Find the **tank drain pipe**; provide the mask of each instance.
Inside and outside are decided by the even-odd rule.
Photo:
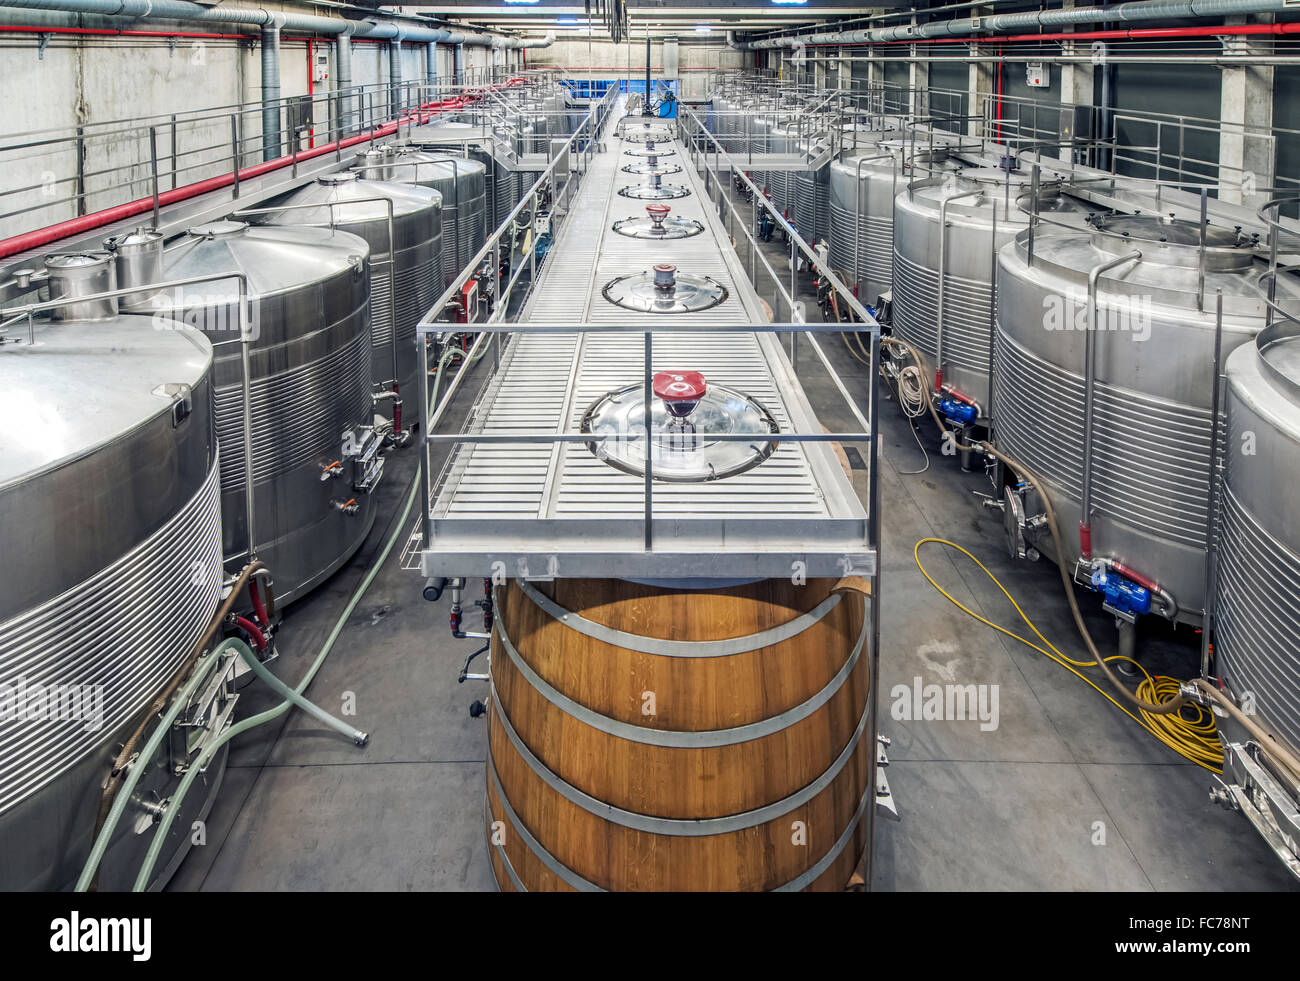
[[[1203,678],[1209,676],[1212,647],[1210,640],[1216,611],[1215,597],[1217,573],[1217,560],[1215,531],[1218,502],[1218,468],[1217,449],[1220,433],[1223,314],[1223,292],[1220,286],[1216,292],[1216,322],[1212,369],[1210,460],[1207,509],[1207,548],[1204,569],[1206,595],[1202,633],[1201,672]]]
[[[491,633],[468,631],[462,630],[463,594],[465,583],[464,578],[454,578],[450,580],[451,602],[449,621],[452,636],[458,639],[490,639]],[[490,594],[490,581],[485,580],[485,594],[488,598],[480,604],[484,611],[484,627],[490,630],[492,614]]]
[[[943,391],[943,333],[947,245],[947,218],[948,206],[955,201],[980,196],[984,193],[982,187],[971,191],[961,192],[945,197],[940,204],[938,276],[938,290],[936,302],[936,358],[934,386],[936,392]]]
[[[896,157],[889,153],[881,153],[857,159],[854,202],[855,227],[854,232],[854,264],[853,275],[856,288],[858,276],[858,265],[862,260],[861,244],[860,242],[863,211],[861,205],[861,195],[863,176],[863,165],[884,159],[892,161],[891,207],[897,195],[898,162]],[[733,32],[728,32],[729,42]],[[873,303],[874,298],[870,298]]]
[[[1097,290],[1100,275],[1114,268],[1142,258],[1142,251],[1135,250],[1125,255],[1105,261],[1091,268],[1088,275],[1088,328],[1085,338],[1084,365],[1085,382],[1084,403],[1084,429],[1083,464],[1079,542],[1082,559],[1089,564],[1093,562],[1090,521],[1092,492],[1092,460],[1095,432],[1096,335],[1098,326]]]
[[[248,534],[247,564],[256,561],[254,525],[254,468],[252,464],[251,357],[251,332],[248,317],[248,301],[249,285],[247,275],[238,271],[212,273],[159,283],[135,285],[78,297],[78,302],[91,302],[141,293],[159,293],[188,286],[233,280],[237,282],[239,342],[241,350],[242,374],[241,394],[243,422],[245,517]],[[13,315],[29,317],[33,314],[65,305],[65,300],[49,300],[0,309],[0,321]],[[235,341],[214,342],[213,347]]]

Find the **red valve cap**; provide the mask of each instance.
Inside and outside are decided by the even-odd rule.
[[[656,373],[653,377],[653,391],[656,396],[666,402],[697,401],[706,394],[707,386],[704,376],[699,371],[665,371]]]

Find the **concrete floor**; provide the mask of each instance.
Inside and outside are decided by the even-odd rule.
[[[1000,514],[980,505],[990,485],[982,474],[962,474],[955,459],[941,456],[930,425],[920,431],[932,462],[921,475],[922,455],[895,404],[883,404],[881,488],[884,527],[880,685],[883,732],[892,738],[888,774],[902,820],[877,820],[875,890],[1286,890],[1297,886],[1244,818],[1209,802],[1212,775],[1177,756],[1082,682],[1048,659],[968,618],[927,584],[912,559],[913,543],[927,535],[953,539],[984,561],[1052,642],[1071,657],[1084,658],[1053,565],[1011,561],[1004,546]],[[418,574],[402,570],[394,553],[350,621],[308,694],[335,713],[349,692],[355,693],[357,724],[372,733],[371,745],[359,750],[295,712],[235,743],[222,795],[209,817],[206,846],[194,849],[169,886],[179,890],[493,890],[482,828],[486,724],[468,716],[470,702],[484,695],[481,683],[456,684],[457,672],[474,642],[453,640],[447,630],[448,600],[425,602]],[[287,611],[279,640],[281,677],[298,680],[382,543],[384,528],[378,525],[359,554],[330,582]],[[892,688],[932,682],[999,686],[999,726],[984,732],[977,721],[908,721],[891,718]],[[1023,633],[1014,610],[976,567],[957,554],[933,546],[923,554],[931,575],[957,598],[988,618]],[[1147,628],[1139,643],[1149,669],[1182,677],[1195,675],[1198,649],[1194,634]],[[838,395],[804,346],[799,368],[806,388],[826,427],[853,428]],[[383,493],[391,516],[414,465],[413,451],[392,455]],[[866,392],[866,372],[837,340],[827,350],[852,392]],[[1113,627],[1093,597],[1080,596],[1099,642],[1113,644]],[[259,710],[272,700],[255,686],[245,691],[240,713]]]

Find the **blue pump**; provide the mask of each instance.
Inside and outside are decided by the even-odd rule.
[[[1144,615],[1150,612],[1151,599],[1149,590],[1123,577],[1106,571],[1102,568],[1095,568],[1092,573],[1091,580],[1092,587],[1104,595],[1106,606],[1118,612],[1135,616]]]

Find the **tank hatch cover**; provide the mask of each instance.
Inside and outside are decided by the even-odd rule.
[[[619,189],[619,195],[629,198],[647,200],[660,200],[680,198],[688,196],[691,192],[689,188],[683,185],[675,184],[664,184],[658,174],[649,175],[647,183],[639,185],[630,185]]]
[[[676,155],[676,150],[666,146],[659,145],[655,143],[648,143],[642,146],[628,149],[624,151],[625,155],[637,157],[647,157],[656,156],[661,158]]]
[[[683,168],[674,164],[664,164],[652,155],[643,163],[632,163],[621,167],[622,171],[629,174],[662,176],[681,173]]]
[[[679,272],[676,266],[669,264],[658,264],[652,270],[613,279],[603,287],[602,294],[610,303],[639,312],[671,314],[703,311],[722,303],[729,295],[725,286],[710,277]]]
[[[612,227],[617,233],[636,238],[670,240],[690,237],[702,233],[705,229],[701,222],[681,217],[670,217],[670,206],[661,204],[646,205],[647,217],[630,217],[615,222]]]
[[[1117,214],[1100,214],[1089,217],[1089,221],[1095,230],[1094,243],[1107,251],[1132,248],[1142,251],[1142,261],[1181,266],[1200,265],[1202,230],[1200,222],[1171,216]],[[1204,229],[1205,265],[1207,270],[1222,271],[1242,270],[1251,267],[1259,245],[1258,236],[1248,235],[1238,226],[1232,228],[1208,223]]]
[[[683,483],[718,480],[747,471],[769,458],[776,447],[777,426],[771,414],[752,398],[731,389],[709,384],[697,371],[660,371],[653,376],[650,405],[651,475],[658,480]],[[645,386],[633,385],[604,394],[586,411],[580,429],[598,438],[586,444],[595,457],[626,473],[644,476],[646,459]],[[755,439],[727,440],[712,438],[720,434],[752,435]]]

